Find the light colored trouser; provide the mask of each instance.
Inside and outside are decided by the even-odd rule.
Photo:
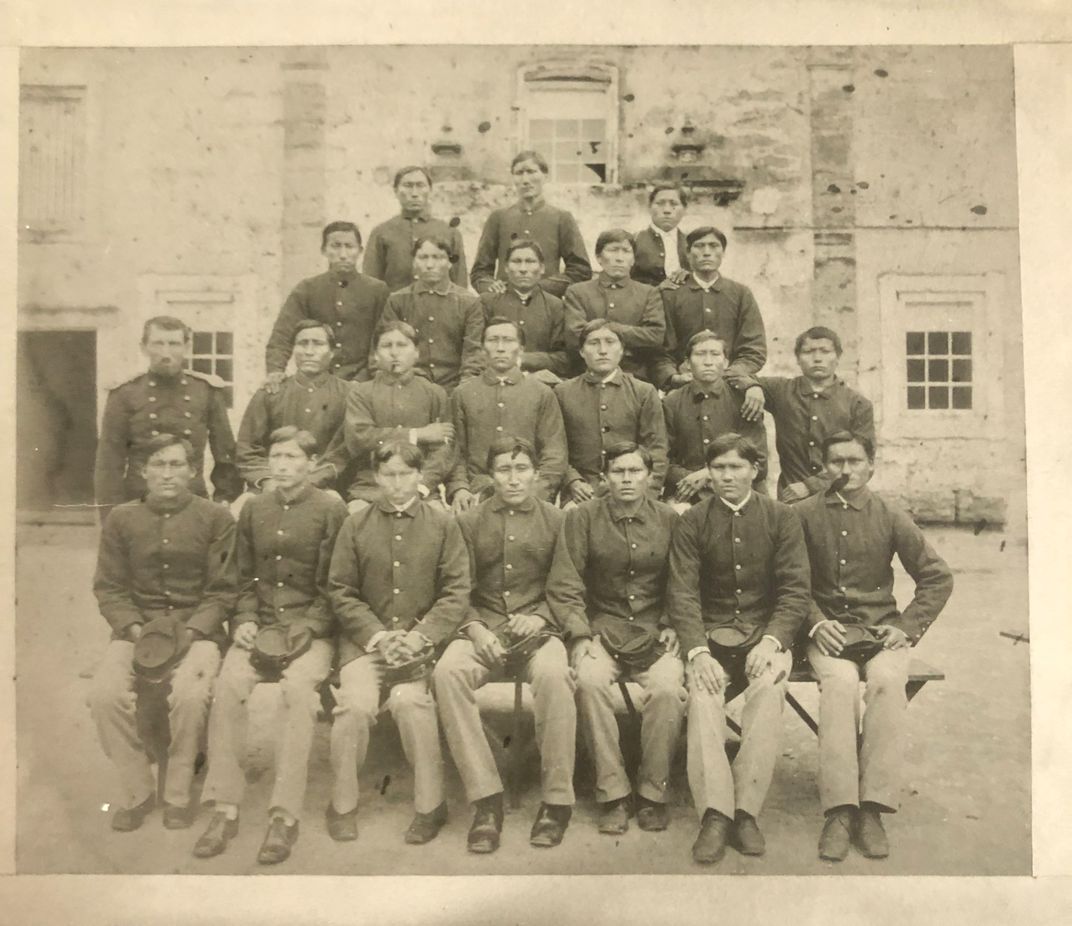
[[[824,655],[813,642],[808,648],[808,658],[820,684],[819,751],[820,765],[819,784],[823,811],[842,805],[857,805],[861,802],[874,802],[896,811],[899,801],[901,749],[907,709],[906,687],[910,649],[882,650],[861,667],[851,660]],[[860,728],[859,682],[862,676],[867,683],[864,696],[863,737],[858,753],[857,733]]]
[[[309,759],[320,701],[316,689],[332,670],[333,646],[330,640],[315,639],[308,650],[288,666],[279,682],[282,698],[282,722],[276,724],[275,781],[269,808],[281,808],[296,818],[300,817],[306,789]],[[246,754],[248,719],[248,700],[254,688],[262,679],[250,663],[250,651],[233,645],[228,652],[216,684],[209,724],[208,771],[201,800],[237,804],[241,803],[245,782],[241,763]]]
[[[471,641],[458,639],[450,644],[436,666],[434,677],[436,697],[451,753],[470,802],[502,792],[503,787],[480,717],[474,694],[496,672],[479,659]],[[532,687],[537,745],[541,759],[542,801],[549,804],[572,805],[575,799],[572,781],[574,770],[577,714],[574,697],[575,685],[562,640],[550,637],[528,660],[520,676]]]
[[[636,706],[641,715],[641,740],[642,756],[638,776],[638,793],[643,797],[659,803],[666,803],[670,766],[686,709],[687,695],[684,685],[684,669],[680,657],[664,654],[646,671],[623,671],[598,640],[593,647],[594,658],[583,659],[577,671],[578,703],[583,732],[594,760],[596,775],[596,799],[600,802],[614,801],[629,795],[631,790],[620,748],[619,729],[615,714],[615,683],[625,675],[642,686],[643,693]]]
[[[109,645],[93,679],[89,704],[103,749],[117,770],[123,792],[123,806],[129,808],[139,805],[157,792],[149,759],[138,736],[136,725],[137,698],[134,689],[133,642],[113,639]],[[170,804],[183,807],[189,805],[194,764],[207,720],[213,684],[220,665],[220,652],[216,643],[204,640],[193,642],[181,661],[172,671],[168,701],[170,736],[164,798]]]
[[[742,717],[741,747],[731,768],[726,752],[725,687],[716,694],[710,694],[695,684],[690,671],[687,746],[687,771],[696,811],[701,818],[707,808],[712,808],[731,818],[740,810],[754,817],[759,814],[772,778],[781,736],[781,718],[787,681],[792,665],[791,653],[779,653],[772,659],[770,667],[759,677],[750,681],[743,695],[745,702]],[[724,684],[728,677],[723,669]]]
[[[363,765],[367,753],[370,731],[377,719],[383,662],[379,654],[369,654],[354,659],[341,667],[339,688],[335,689],[336,704],[331,734],[331,761],[334,773],[333,806],[337,813],[348,813],[357,806],[359,797],[358,772]],[[415,808],[418,813],[430,813],[443,802],[443,767],[435,705],[427,680],[396,684],[391,687],[386,704],[398,728],[404,752],[414,772]]]

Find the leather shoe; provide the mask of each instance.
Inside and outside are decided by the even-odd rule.
[[[338,813],[330,802],[325,812],[326,826],[331,839],[338,842],[353,841],[358,838],[358,830],[356,818],[357,814],[357,807],[347,813]]]
[[[406,843],[416,845],[425,844],[436,837],[448,818],[447,805],[444,801],[430,813],[417,813],[407,830],[404,837]]]
[[[737,812],[733,832],[734,845],[741,854],[749,856],[762,856],[765,852],[765,841],[754,817],[744,812]]]
[[[856,843],[861,852],[866,858],[881,859],[888,857],[889,852],[888,840],[878,811],[870,808],[861,808],[857,816],[856,825]]]
[[[545,848],[554,847],[560,844],[572,815],[572,807],[565,805],[555,805],[542,802],[530,833],[530,842],[532,846]]]
[[[498,849],[503,822],[503,807],[502,792],[477,800],[474,805],[474,818],[467,837],[467,847],[470,852],[481,854],[491,853]]]
[[[299,826],[298,820],[288,825],[282,817],[276,816],[271,819],[265,838],[258,853],[257,860],[259,864],[274,864],[282,862],[289,857],[291,848],[298,838]]]
[[[712,808],[708,808],[705,813],[702,822],[700,831],[692,847],[692,855],[695,862],[702,864],[715,864],[723,858],[728,837],[733,823],[727,816]]]
[[[165,828],[172,829],[182,829],[189,828],[192,824],[194,820],[194,809],[192,805],[188,805],[184,807],[165,803],[163,811],[163,824]]]
[[[847,856],[851,840],[851,835],[855,822],[855,808],[850,806],[836,808],[827,814],[818,844],[818,853],[820,858],[832,861],[843,861]]]
[[[642,805],[637,813],[637,823],[640,829],[646,831],[663,831],[668,828],[669,820],[669,813],[667,804],[641,798]]]
[[[196,843],[193,852],[194,856],[200,858],[208,858],[221,854],[225,849],[230,839],[237,835],[239,827],[238,819],[229,819],[223,811],[216,811],[212,816],[205,831]]]
[[[129,832],[139,829],[146,818],[155,807],[155,795],[150,795],[145,801],[133,808],[121,808],[113,815],[111,826],[114,831]]]
[[[598,831],[603,834],[614,835],[624,834],[628,829],[628,818],[627,797],[604,804],[601,809],[598,822]]]

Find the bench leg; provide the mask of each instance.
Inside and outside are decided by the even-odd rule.
[[[794,695],[787,690],[785,696],[788,703],[801,719],[811,730],[814,734],[818,735],[818,726],[816,722],[807,711],[794,696]]]
[[[523,748],[521,732],[523,719],[522,698],[523,692],[522,687],[523,683],[521,679],[516,679],[514,683],[514,695],[513,720],[510,749],[510,767],[509,802],[512,809],[518,809],[522,800],[520,794],[523,757]]]

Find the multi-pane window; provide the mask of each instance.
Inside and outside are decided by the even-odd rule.
[[[227,408],[233,407],[234,391],[234,353],[233,334],[228,331],[195,331],[193,335],[192,352],[188,362],[189,368],[196,372],[215,375],[221,378],[225,384],[224,392]]]
[[[86,143],[85,87],[23,85],[20,94],[20,127],[19,216],[20,228],[23,232],[49,234],[70,232],[79,228],[84,220],[85,205]]]
[[[907,406],[908,410],[971,410],[973,406],[972,333],[968,331],[944,331],[907,331],[906,336],[906,374]]]
[[[549,179],[555,182],[606,183],[607,168],[606,119],[554,118],[531,119],[529,126],[530,146],[546,158],[551,169]]]

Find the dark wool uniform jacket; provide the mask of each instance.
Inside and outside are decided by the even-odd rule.
[[[298,321],[312,319],[325,323],[335,335],[332,371],[343,380],[368,380],[372,336],[382,314],[389,292],[385,283],[361,273],[341,274],[330,271],[301,281],[289,295],[278,316],[266,346],[266,368],[269,373],[284,371],[292,353],[294,334]]]
[[[675,526],[670,553],[669,614],[685,653],[707,644],[707,632],[722,625],[735,625],[747,633],[757,626],[789,649],[810,608],[810,566],[800,521],[791,507],[754,492],[739,513],[733,511],[716,496],[703,500],[684,513]]]
[[[649,226],[635,233],[634,239],[635,261],[631,271],[631,277],[635,280],[656,287],[666,279],[665,264],[665,253],[663,241]],[[679,229],[675,229],[680,268],[688,270],[689,266],[685,234]]]
[[[401,512],[381,501],[347,518],[338,535],[330,567],[331,600],[339,628],[339,666],[365,654],[367,646],[376,632],[416,629],[437,646],[452,636],[465,614],[470,598],[469,560],[465,543],[454,516],[418,500]]]
[[[253,620],[263,627],[275,623],[308,627],[316,638],[328,637],[333,630],[328,581],[331,556],[338,531],[347,516],[347,509],[342,500],[308,485],[299,495],[288,502],[277,489],[250,499],[240,511],[236,537],[236,558],[240,587],[235,624]]]
[[[365,274],[385,282],[392,293],[413,283],[413,248],[418,238],[433,236],[444,238],[450,243],[453,252],[450,279],[464,289],[468,284],[467,266],[462,237],[458,229],[437,218],[422,214],[411,218],[400,214],[375,227],[368,238],[362,269]]]
[[[185,371],[175,378],[145,373],[113,389],[107,397],[97,448],[94,477],[96,504],[103,506],[102,520],[111,507],[142,496],[147,488],[140,472],[146,461],[145,445],[158,434],[169,433],[187,440],[193,445],[195,477],[189,488],[197,495],[206,495],[203,475],[205,445],[211,446],[214,464],[211,477],[217,500],[232,501],[242,492],[242,481],[236,466],[236,445],[227,414],[222,381],[218,377]]]
[[[565,311],[562,300],[536,286],[524,300],[513,288],[501,294],[486,292],[480,296],[486,322],[493,317],[505,318],[516,323],[524,331],[525,343],[521,361],[523,371],[549,370],[562,379],[579,372],[576,356],[567,350],[565,327]]]
[[[907,513],[865,488],[850,494],[817,494],[793,507],[802,522],[811,562],[812,604],[808,620],[809,628],[826,619],[869,626],[888,623],[902,630],[916,644],[946,604],[953,590],[953,577],[947,564],[933,549]],[[894,580],[892,561],[895,554],[916,584],[914,596],[903,612],[898,612],[893,592]]]
[[[102,614],[112,627],[114,638],[121,638],[132,623],[145,623],[157,617],[171,616],[183,619],[188,627],[221,644],[227,638],[221,626],[234,610],[237,592],[237,574],[233,552],[235,523],[227,507],[192,494],[186,494],[175,503],[143,499],[116,506],[103,524],[93,588]]]

